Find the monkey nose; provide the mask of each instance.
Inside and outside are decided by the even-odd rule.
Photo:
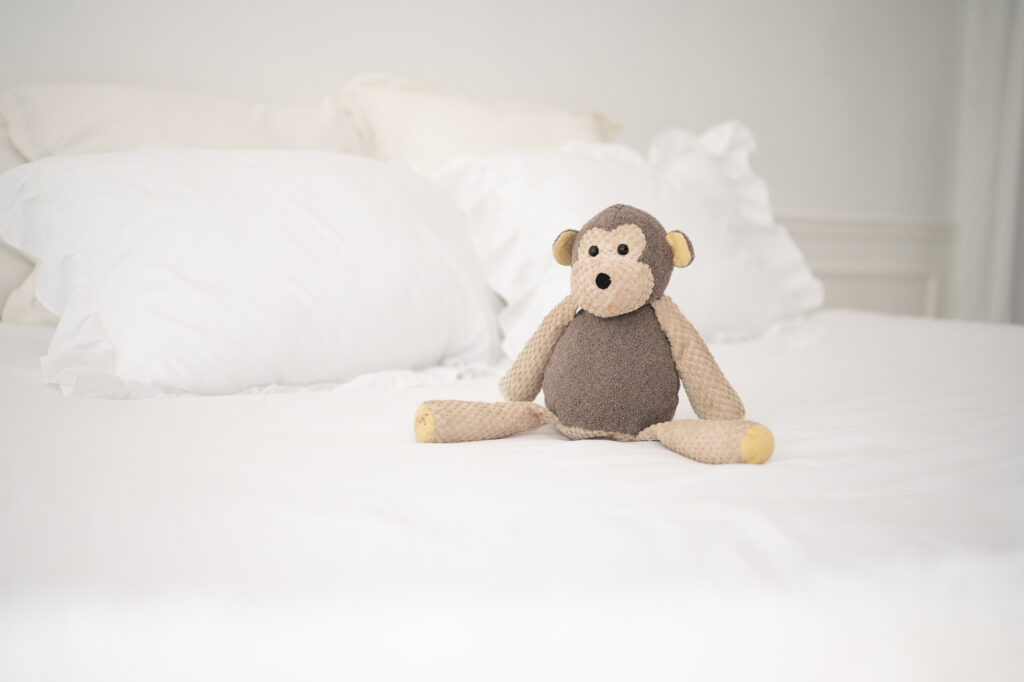
[[[610,276],[604,273],[601,273],[597,275],[595,282],[599,289],[606,289],[610,286],[611,282]]]

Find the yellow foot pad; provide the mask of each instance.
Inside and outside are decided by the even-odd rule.
[[[415,435],[418,442],[432,442],[434,437],[435,425],[434,418],[428,406],[424,403],[419,405],[415,412],[414,421],[414,425]]]
[[[768,460],[774,451],[774,437],[771,431],[762,425],[755,424],[743,436],[740,447],[740,453],[743,462],[753,464],[761,464]]]

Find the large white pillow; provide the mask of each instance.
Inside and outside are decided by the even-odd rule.
[[[354,79],[344,89],[341,99],[351,110],[361,126],[371,155],[383,159],[406,158],[424,170],[430,170],[458,156],[470,153],[485,153],[517,149],[554,148],[571,141],[607,142],[619,127],[598,113],[559,110],[526,105],[478,100],[418,86],[393,76],[378,74],[365,74]]]
[[[315,149],[358,153],[362,151],[362,142],[355,123],[343,105],[328,97],[318,106],[303,107],[252,103],[217,97],[114,85],[42,85],[21,87],[0,93],[0,125],[6,125],[8,135],[15,148],[30,161],[53,155],[131,151],[147,149]]]
[[[508,304],[500,315],[504,350],[510,357],[518,353],[546,313],[570,291],[569,270],[555,263],[550,248],[559,231],[578,228],[601,210],[616,203],[632,204],[654,215],[669,230],[683,230],[691,239],[696,254],[692,266],[674,272],[667,291],[706,338],[718,340],[754,336],[777,322],[821,305],[824,291],[785,229],[774,223],[764,183],[750,171],[749,157],[754,145],[752,134],[738,123],[721,124],[699,137],[676,129],[663,132],[653,142],[649,160],[625,146],[603,144],[575,145],[554,151],[523,151],[460,159],[436,171],[432,177],[454,196],[469,216],[470,227],[490,285]]]
[[[0,236],[39,259],[38,297],[61,318],[43,365],[46,380],[60,385],[65,394],[137,397],[176,392],[224,394],[256,386],[339,382],[373,370],[490,361],[497,342],[493,311],[460,211],[436,186],[404,165],[327,152],[235,152],[191,151],[52,157],[0,175]]]

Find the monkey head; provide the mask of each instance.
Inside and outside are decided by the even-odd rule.
[[[692,262],[693,250],[689,239],[680,231],[669,232],[650,214],[628,205],[618,204],[605,209],[591,219],[579,230],[564,230],[553,244],[553,254],[558,263],[571,266],[571,291],[580,307],[598,317],[613,317],[629,313],[662,296],[670,278],[673,266],[684,267]]]

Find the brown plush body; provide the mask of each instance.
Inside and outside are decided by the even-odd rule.
[[[416,439],[426,442],[454,442],[504,437],[550,424],[569,438],[610,438],[621,441],[658,440],[674,451],[701,462],[716,463],[737,462],[764,463],[772,453],[774,441],[769,429],[744,419],[744,407],[696,330],[664,293],[673,267],[686,267],[694,257],[691,243],[681,232],[667,232],[653,216],[633,207],[619,204],[602,211],[579,230],[564,230],[552,249],[557,262],[571,266],[571,293],[547,315],[498,385],[505,403],[480,403],[461,401],[427,401],[415,411]],[[698,419],[674,420],[680,381]],[[547,408],[532,402],[543,387]]]
[[[668,340],[662,330],[651,305],[645,305],[635,311],[611,318],[601,318],[586,312],[579,313],[566,328],[555,346],[544,373],[543,386],[545,404],[562,424],[593,430],[635,435],[652,424],[672,420],[678,403],[679,382]]]

